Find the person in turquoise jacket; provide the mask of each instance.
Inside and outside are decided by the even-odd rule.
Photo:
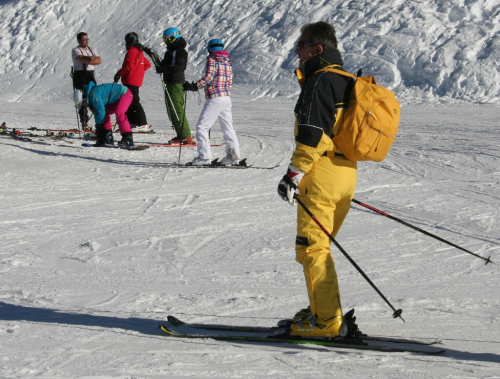
[[[134,146],[131,127],[127,117],[126,113],[133,99],[133,95],[128,88],[120,84],[111,83],[98,85],[91,83],[84,87],[88,105],[94,114],[96,125],[96,134],[97,140],[95,146],[114,145],[110,115],[116,114],[116,120],[123,140],[118,144],[124,144],[125,147]]]

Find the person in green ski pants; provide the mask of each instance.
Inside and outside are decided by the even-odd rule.
[[[169,142],[174,143],[180,143],[184,144],[193,143],[189,124],[185,116],[184,108],[185,94],[183,88],[183,84],[185,81],[185,74],[188,58],[188,54],[185,48],[187,44],[185,40],[176,28],[167,28],[162,35],[167,48],[164,58],[157,69],[157,73],[162,73],[166,91],[165,95],[168,114],[176,132],[176,137]]]

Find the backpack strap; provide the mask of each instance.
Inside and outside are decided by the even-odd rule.
[[[357,79],[357,76],[345,71],[333,68],[335,67],[333,66],[328,66],[324,68],[317,71],[315,72],[327,71],[331,72],[344,76],[350,77],[356,79]]]

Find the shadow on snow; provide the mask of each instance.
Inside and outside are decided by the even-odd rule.
[[[151,336],[157,336],[162,335],[158,328],[159,320],[132,317],[128,318],[122,318],[110,316],[104,316],[78,313],[61,311],[44,308],[28,307],[0,302],[0,321],[24,321],[36,323],[49,323],[65,325],[121,329]],[[491,362],[496,363],[500,362],[500,355],[492,353],[474,353],[449,349],[444,348],[445,352],[442,356],[457,360],[484,362]],[[331,352],[333,349],[322,348],[319,350]],[[242,344],[253,342],[238,342]],[[276,345],[276,343],[269,343],[269,345]]]
[[[103,159],[94,157],[86,157],[74,154],[62,153],[58,153],[46,151],[43,151],[32,148],[25,147],[14,144],[8,143],[4,143],[4,145],[10,145],[28,151],[42,155],[49,156],[57,156],[62,157],[75,158],[84,160],[110,163],[131,166],[145,167],[146,166],[153,166],[161,164],[165,167],[165,163],[152,163],[136,161],[130,161],[122,159],[115,159],[107,158]],[[33,141],[27,141],[31,144],[39,144],[48,145],[43,142]],[[74,148],[78,146],[70,146],[60,145],[69,148]]]

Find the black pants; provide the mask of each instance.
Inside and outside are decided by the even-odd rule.
[[[89,71],[84,70],[80,71],[73,71],[73,85],[74,89],[78,89],[83,91],[83,98],[86,99],[86,94],[83,88],[84,85],[88,85],[91,82],[97,83],[96,82],[94,74],[94,71]],[[79,111],[79,115],[81,123],[85,126],[87,125],[89,119],[88,112],[88,108],[86,105],[81,107]]]
[[[136,125],[138,126],[147,125],[146,115],[142,106],[140,102],[139,91],[140,87],[136,86],[128,85],[124,85],[133,93],[133,100],[128,109],[126,115],[131,125]]]

